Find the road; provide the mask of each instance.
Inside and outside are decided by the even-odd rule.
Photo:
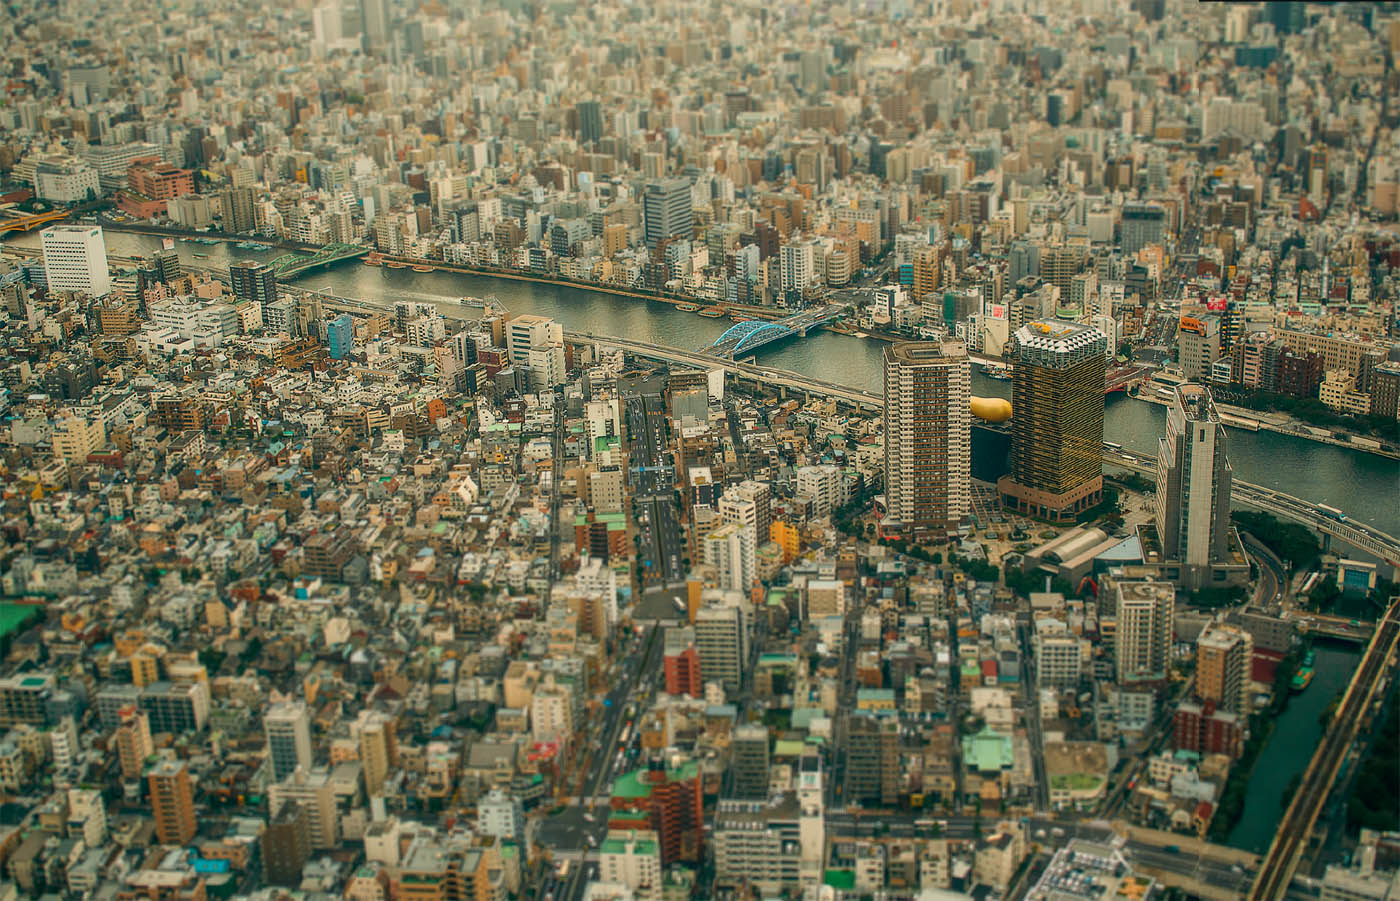
[[[571,861],[570,873],[562,885],[552,872],[535,887],[533,897],[537,901],[552,893],[556,901],[578,901],[587,885],[585,873],[597,865],[592,860],[594,850],[607,834],[608,793],[613,780],[636,761],[636,752],[624,753],[619,764],[619,740],[629,721],[634,727],[628,742],[629,748],[640,746],[636,740],[635,713],[648,709],[657,686],[663,647],[663,626],[652,624],[631,651],[621,656],[613,674],[613,686],[606,696],[600,715],[589,726],[585,751],[591,755],[585,760],[580,795],[571,799],[565,809],[549,817],[540,828],[539,843],[551,849],[553,859]]]
[[[668,446],[665,404],[658,385],[645,383],[638,389],[624,393],[625,414],[628,435],[629,483],[632,489],[634,519],[639,529],[639,559],[638,580],[641,587],[679,582],[685,577],[683,536],[676,508],[675,495],[676,476]]]

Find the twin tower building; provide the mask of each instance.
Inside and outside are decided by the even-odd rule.
[[[1071,321],[1035,320],[1017,329],[1009,345],[1008,361],[1013,367],[1010,472],[996,482],[1002,507],[1045,522],[1070,523],[1103,501],[1103,450],[1106,371],[1109,351],[1106,335],[1094,327]],[[884,352],[886,513],[881,533],[914,541],[935,540],[952,535],[971,513],[972,412],[969,357],[963,341],[934,340],[889,344]],[[1167,436],[1159,441],[1157,519],[1152,539],[1161,558],[1186,564],[1178,576],[1185,582],[1196,581],[1186,570],[1210,566],[1228,544],[1230,473],[1225,457],[1225,434],[1206,388],[1186,384],[1177,390],[1168,417]],[[1184,441],[1184,432],[1195,430],[1203,436]]]

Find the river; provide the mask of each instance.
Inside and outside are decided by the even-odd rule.
[[[408,269],[395,270],[353,262],[303,276],[296,284],[345,296],[385,301],[420,300],[451,302],[465,295],[494,295],[512,312],[551,316],[572,330],[608,334],[689,349],[705,347],[733,323],[725,319],[711,319],[675,310],[671,305],[579,289],[447,272],[416,273]],[[1385,458],[1266,431],[1231,430],[1229,457],[1237,478],[1337,508],[1391,534],[1400,534],[1400,504],[1395,503],[1400,464]],[[877,392],[882,390],[882,342],[822,332],[762,352],[762,361],[802,374]],[[1104,437],[1134,451],[1154,454],[1165,427],[1165,407],[1114,394],[1107,400]],[[226,266],[235,258],[272,259],[284,250],[244,252],[224,243],[214,246],[177,242],[181,258],[191,263]],[[107,231],[108,252],[121,256],[145,254],[160,246],[159,237]],[[973,393],[1009,397],[1009,383],[987,379],[973,367]],[[38,246],[37,233],[13,239],[18,246]],[[464,316],[478,313],[463,307]]]
[[[1277,722],[1268,743],[1260,753],[1250,777],[1241,818],[1226,841],[1232,847],[1261,854],[1266,852],[1285,810],[1280,800],[1292,779],[1306,768],[1322,735],[1318,717],[1337,694],[1343,690],[1351,678],[1360,659],[1359,651],[1330,643],[1315,643],[1315,674],[1312,684],[1301,694],[1293,696]]]

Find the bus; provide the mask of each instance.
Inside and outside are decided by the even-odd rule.
[[[1318,504],[1315,508],[1316,512],[1338,522],[1346,522],[1347,518],[1346,514],[1338,509],[1324,504]]]
[[[571,861],[567,860],[562,861],[559,867],[557,877],[559,880],[563,880],[567,878],[571,865]]]

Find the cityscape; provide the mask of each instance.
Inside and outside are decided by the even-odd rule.
[[[1400,882],[1400,3],[1154,0],[872,0],[769,5],[738,0],[572,3],[525,0],[5,0],[0,6],[0,774],[0,901],[947,901],[1394,901]]]

